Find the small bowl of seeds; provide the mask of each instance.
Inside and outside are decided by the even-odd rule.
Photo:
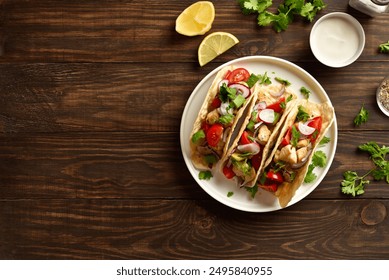
[[[389,76],[387,76],[382,82],[378,88],[377,91],[377,102],[378,106],[385,115],[389,116]]]

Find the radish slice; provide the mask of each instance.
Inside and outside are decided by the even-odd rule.
[[[224,83],[227,87],[229,83],[230,82],[226,79],[224,79],[220,81],[219,84],[219,91],[220,89],[223,85]]]
[[[275,119],[275,114],[273,109],[265,109],[259,112],[259,116],[260,120],[261,120],[266,123],[273,123]]]
[[[298,127],[298,129],[303,135],[308,136],[312,134],[316,129],[312,127],[308,126],[309,121],[305,123],[299,122]]]
[[[265,101],[261,101],[254,106],[254,111],[258,111],[261,110],[266,109],[267,105]]]
[[[238,94],[242,95],[245,98],[249,97],[251,93],[249,88],[246,86],[242,84],[238,83],[235,83],[228,86],[231,88],[233,88],[237,90]]]
[[[254,155],[259,153],[260,151],[260,146],[255,142],[251,143],[242,145],[238,145],[237,149],[242,152],[247,153],[249,153]]]
[[[278,92],[272,92],[271,90],[270,94],[274,97],[280,97],[285,91],[285,87],[283,84],[281,88]]]

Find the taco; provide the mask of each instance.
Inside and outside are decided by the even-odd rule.
[[[230,179],[235,178],[239,186],[253,187],[262,171],[262,167],[269,152],[273,146],[283,123],[297,96],[289,90],[284,84],[272,84],[270,85],[262,85],[257,87],[242,126],[235,139],[225,156],[221,161],[220,169],[226,178]]]
[[[297,102],[290,111],[287,117],[273,149],[270,155],[264,164],[264,170],[258,180],[258,186],[269,191],[274,192],[278,199],[281,207],[287,206],[297,190],[303,182],[307,172],[311,160],[316,148],[332,123],[334,118],[334,109],[329,102],[319,103],[313,103],[306,100],[302,100]]]
[[[251,85],[252,89],[247,83],[251,75],[249,71],[244,68],[237,68],[233,66],[227,66],[220,70],[217,74],[210,88],[202,105],[197,118],[194,123],[190,138],[191,159],[194,167],[200,170],[211,170],[219,160],[223,157],[226,152],[236,124],[253,97],[252,92],[255,85]]]

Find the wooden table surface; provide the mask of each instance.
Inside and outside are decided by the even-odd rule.
[[[175,20],[182,10],[195,1],[117,0],[74,1],[70,0],[0,0],[0,259],[384,259],[389,258],[389,185],[384,182],[371,182],[362,196],[354,198],[340,194],[340,185],[343,172],[350,170],[365,172],[372,166],[367,154],[356,151],[358,145],[370,141],[389,145],[389,119],[381,113],[375,102],[375,90],[384,77],[389,74],[389,55],[378,53],[378,45],[389,40],[389,19],[388,15],[371,18],[349,7],[347,0],[325,0],[327,6],[314,20],[330,12],[346,12],[357,18],[363,26],[366,34],[366,45],[360,58],[350,66],[338,69],[326,67],[315,59],[309,48],[309,34],[313,24],[297,19],[285,32],[277,33],[270,28],[257,26],[255,16],[243,16],[236,1],[215,0],[216,17],[211,30],[230,32],[240,39],[240,43],[205,66],[200,68],[197,61],[197,48],[204,36],[186,37],[174,32]],[[232,209],[213,199],[198,185],[185,166],[180,145],[180,121],[186,103],[195,86],[212,70],[230,60],[249,55],[274,56],[291,61],[304,69],[317,79],[327,92],[336,110],[339,136],[335,158],[325,179],[310,195],[296,204],[280,211],[265,213],[250,213]],[[353,120],[363,103],[370,114],[369,123],[354,128]]]

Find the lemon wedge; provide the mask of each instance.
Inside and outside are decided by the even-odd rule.
[[[206,64],[238,43],[240,42],[235,36],[229,33],[225,32],[214,32],[205,37],[199,46],[198,51],[198,60],[201,67]]]
[[[176,22],[175,28],[177,32],[183,35],[190,36],[202,35],[211,29],[215,16],[215,9],[213,3],[208,1],[199,1],[194,3],[188,7],[177,17]]]

